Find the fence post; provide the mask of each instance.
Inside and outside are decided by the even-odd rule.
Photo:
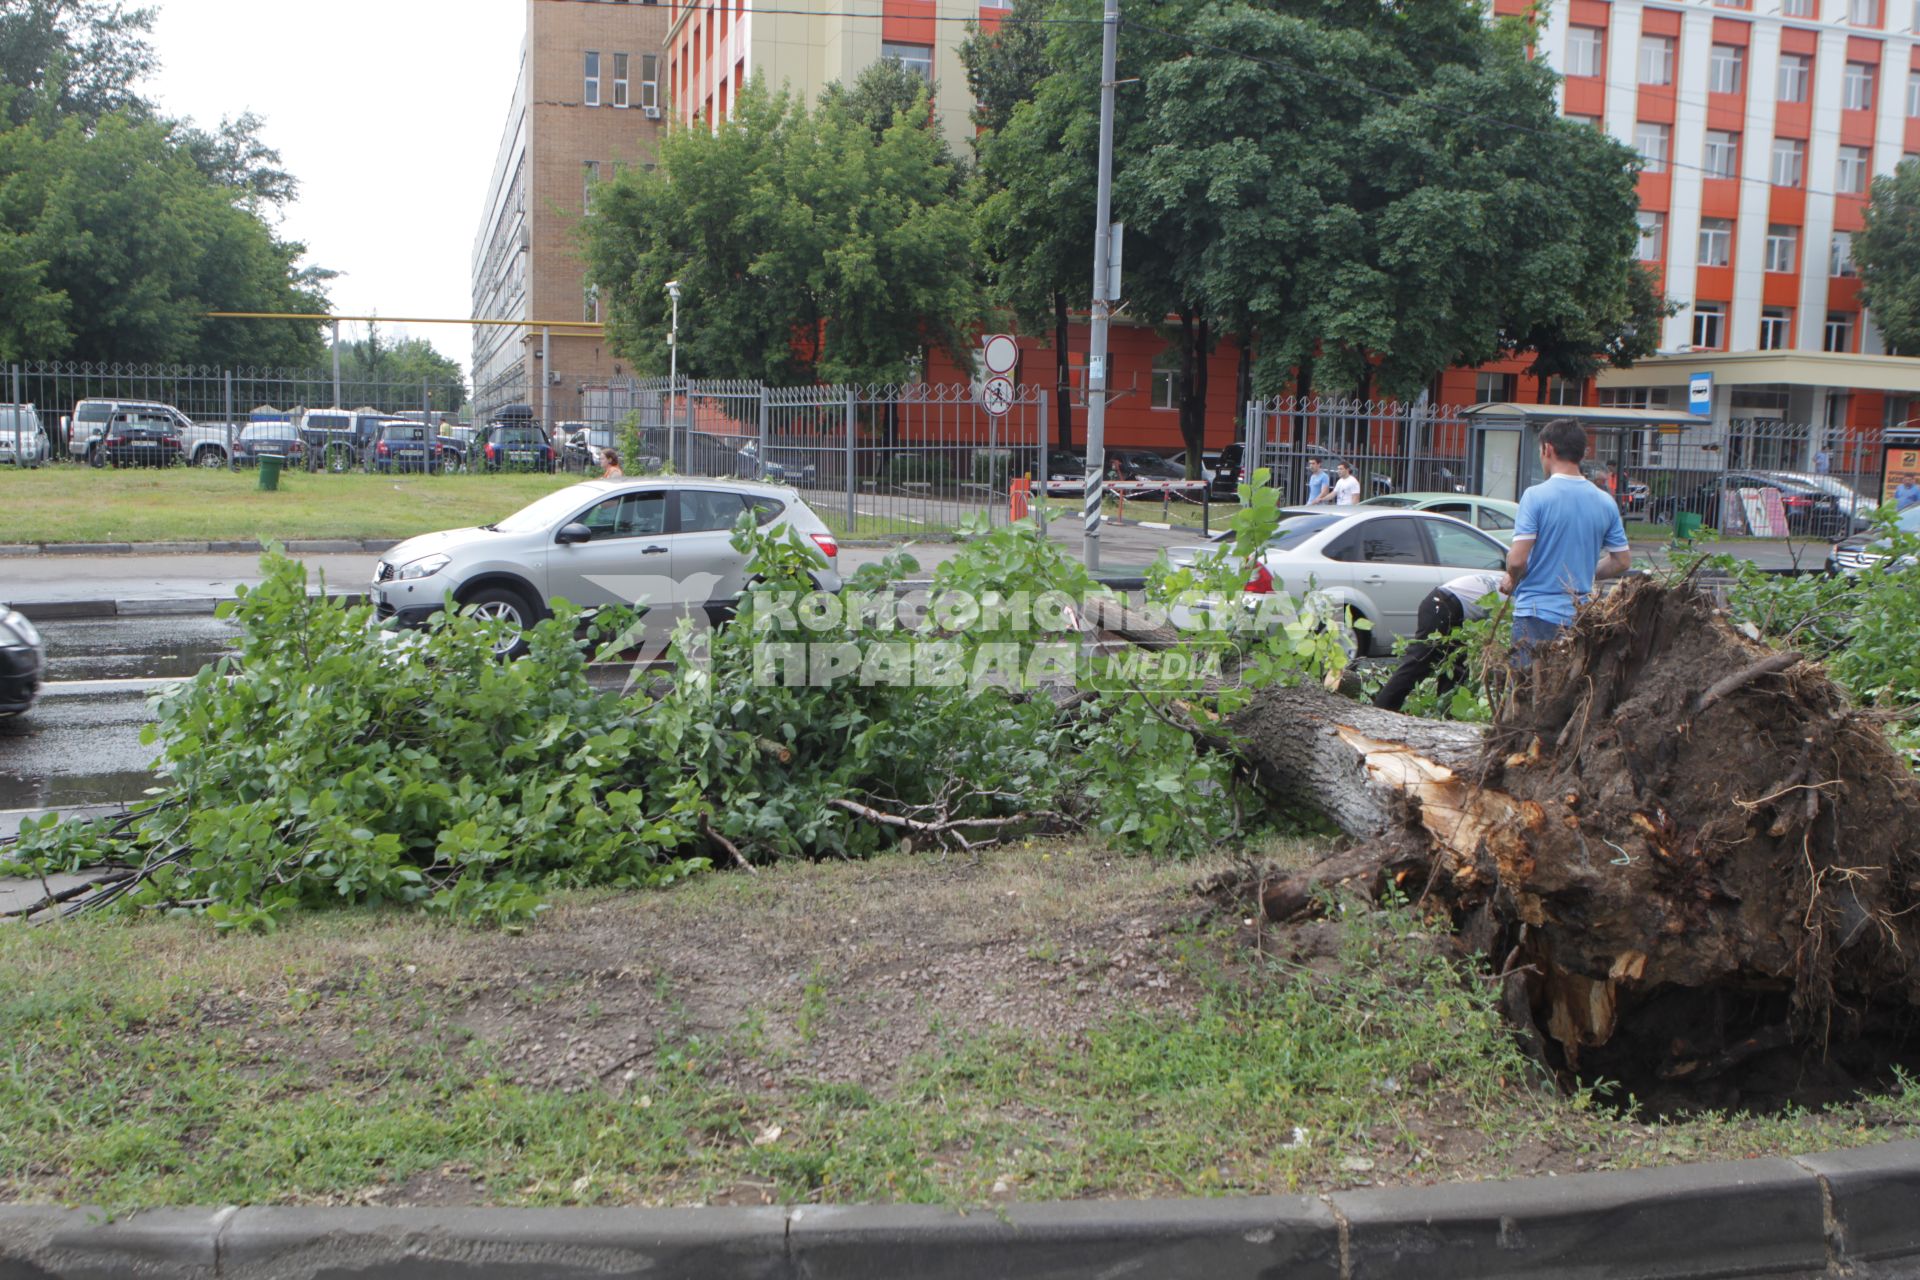
[[[1261,464],[1259,453],[1259,442],[1263,433],[1261,429],[1261,404],[1257,400],[1249,401],[1246,407],[1245,440],[1243,451],[1243,470],[1246,483],[1253,484],[1255,472]]]
[[[1031,508],[1036,514],[1038,528],[1043,537],[1048,536],[1047,501],[1049,493],[1048,478],[1048,433],[1051,420],[1049,413],[1049,392],[1043,387],[1038,390],[1038,413],[1035,432],[1036,452],[1036,473],[1040,484],[1037,499],[1031,491],[1027,494]]]
[[[227,449],[226,454],[229,468],[237,467],[236,450],[236,423],[234,415],[233,384],[232,370],[223,370],[224,416],[227,434]]]
[[[759,400],[757,425],[758,429],[757,464],[755,479],[764,480],[770,456],[770,397],[768,387],[760,382],[758,396]]]
[[[423,376],[421,388],[421,399],[423,434],[423,443],[427,454],[424,466],[426,474],[431,475],[440,469],[437,465],[439,449],[438,433],[431,422],[431,395],[427,377]],[[555,466],[559,470],[559,459],[555,458]]]
[[[18,408],[22,403],[20,388],[20,366],[16,363],[10,366],[10,403],[16,407],[12,415],[14,427],[13,454],[17,468],[24,468],[24,462],[21,455],[20,430],[22,414]]]
[[[857,524],[855,501],[856,485],[855,469],[856,465],[857,389],[851,385],[846,388],[846,482],[846,522],[848,535],[856,531]]]

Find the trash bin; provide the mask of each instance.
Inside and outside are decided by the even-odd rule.
[[[260,454],[258,488],[262,491],[276,491],[284,460],[282,456],[274,454]]]
[[[1677,512],[1675,518],[1675,535],[1677,540],[1690,541],[1698,534],[1702,526],[1702,517],[1698,512]]]

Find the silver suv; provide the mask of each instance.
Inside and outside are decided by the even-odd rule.
[[[493,525],[427,534],[400,543],[378,562],[370,595],[380,617],[407,626],[421,626],[451,598],[481,615],[507,623],[502,649],[516,652],[523,646],[517,634],[546,615],[556,598],[587,607],[642,603],[666,614],[735,602],[746,585],[745,559],[731,544],[731,533],[742,514],[751,511],[763,527],[794,528],[811,541],[820,556],[814,580],[822,590],[838,591],[837,544],[830,530],[791,488],[756,483],[676,477],[586,482],[551,493]]]
[[[182,441],[194,427],[190,419],[174,406],[157,401],[130,399],[84,399],[77,404],[69,422],[68,450],[72,459],[85,461],[103,467],[109,459],[99,446],[116,416],[120,414],[137,414],[150,418],[165,418]]]

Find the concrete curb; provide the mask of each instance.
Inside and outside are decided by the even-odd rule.
[[[964,1213],[917,1205],[678,1209],[187,1209],[154,1211],[111,1222],[95,1209],[0,1207],[0,1277],[231,1277],[290,1280],[324,1276],[508,1279],[656,1274],[695,1280],[944,1280],[996,1275],[1076,1280],[1127,1274],[1167,1280],[1374,1280],[1578,1276],[1681,1280],[1744,1276],[1912,1276],[1920,1269],[1920,1141],[1809,1156],[1412,1189],[1244,1199],[1040,1203]]]
[[[33,602],[14,602],[10,606],[34,622],[92,620],[121,617],[212,616],[220,605],[234,599],[233,595],[120,600],[106,599]],[[365,604],[367,599],[364,593],[329,593],[329,598],[352,605]]]
[[[47,555],[179,555],[202,554],[258,554],[265,549],[258,540],[218,541],[68,543],[64,542],[0,544],[0,559]],[[379,554],[399,544],[400,539],[290,539],[280,545],[291,554]]]

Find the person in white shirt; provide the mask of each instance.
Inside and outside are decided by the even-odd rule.
[[[1343,462],[1338,465],[1338,479],[1333,486],[1334,502],[1336,506],[1350,506],[1359,504],[1360,484],[1348,464]]]
[[[1489,615],[1481,600],[1504,590],[1505,574],[1497,571],[1470,573],[1452,579],[1431,591],[1421,602],[1417,610],[1415,642],[1407,648],[1398,667],[1374,697],[1374,706],[1398,712],[1414,689],[1439,667],[1438,692],[1443,701],[1460,681],[1460,657],[1449,637],[1466,620],[1481,620]]]

